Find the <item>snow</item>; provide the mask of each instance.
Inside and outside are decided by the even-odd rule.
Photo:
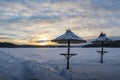
[[[79,55],[73,56],[70,60],[70,70],[66,70],[66,60],[64,56],[59,55],[60,53],[64,53],[68,51],[67,50],[66,48],[0,48],[0,80],[119,80],[120,78],[120,48],[105,48],[105,50],[109,52],[104,55],[104,62],[102,65],[100,62],[100,56],[96,51],[100,50],[100,48],[71,48],[71,53],[76,53]]]
[[[112,40],[104,36],[102,37],[100,37],[95,40],[96,41],[112,41]]]
[[[95,43],[97,40],[97,42],[106,41],[104,42],[109,41],[113,41],[107,37],[106,38],[106,34],[102,33],[101,33],[99,37],[95,39]]]
[[[69,39],[71,42],[75,42],[75,41],[78,43],[82,43],[86,42],[86,41],[79,37],[70,30],[66,30],[66,32],[60,36],[53,40],[51,41],[58,42],[62,42],[60,41],[64,42],[63,41],[67,42]],[[79,42],[77,42],[77,41],[78,41]]]

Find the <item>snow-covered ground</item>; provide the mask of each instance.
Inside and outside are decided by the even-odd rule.
[[[71,53],[75,53],[79,54],[77,56],[73,56],[70,60],[70,70],[66,70],[66,60],[64,56],[59,55],[60,53],[64,53],[68,51],[67,50],[66,48],[0,48],[0,80],[120,80],[120,48],[105,48],[106,51],[110,51],[104,55],[104,63],[102,64],[98,61],[100,61],[100,54],[95,51],[100,50],[100,48],[73,48],[71,49]]]

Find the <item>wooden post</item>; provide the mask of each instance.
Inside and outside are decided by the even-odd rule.
[[[68,48],[67,59],[67,68],[65,69],[69,69],[69,65],[70,53],[70,40],[68,40]]]
[[[101,47],[102,45],[101,52],[101,61],[99,62],[103,63],[103,59],[104,51],[103,46],[104,48],[104,42],[102,41]]]
[[[71,54],[70,51],[70,40],[68,40],[68,49],[67,54],[65,53],[59,54],[64,56],[65,56],[65,57],[67,60],[67,65],[66,69],[69,69],[69,61],[71,57],[76,55],[78,54]]]

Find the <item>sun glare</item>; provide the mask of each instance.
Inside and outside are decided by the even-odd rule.
[[[37,40],[39,40],[39,45],[47,45],[48,43],[48,38],[46,37],[41,37]]]
[[[47,42],[42,42],[44,43],[40,43],[40,45],[47,45],[49,43]]]

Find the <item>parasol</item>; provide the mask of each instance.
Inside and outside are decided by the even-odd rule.
[[[98,38],[91,42],[97,44],[101,44],[101,51],[97,51],[99,54],[100,52],[101,57],[101,61],[99,62],[103,63],[103,55],[106,53],[108,53],[108,51],[104,51],[104,44],[107,44],[112,42],[112,40],[105,36],[107,35],[103,33],[101,33]]]
[[[69,59],[73,56],[78,54],[74,54],[70,53],[70,44],[73,43],[73,44],[82,43],[86,42],[86,41],[79,37],[75,34],[69,29],[67,30],[66,31],[66,32],[62,35],[58,37],[57,38],[52,40],[52,42],[56,42],[62,44],[63,44],[67,43],[68,45],[68,50],[66,55],[66,53],[64,54],[65,53],[61,54],[60,55],[66,56],[65,57],[67,60],[67,69],[69,69]]]

